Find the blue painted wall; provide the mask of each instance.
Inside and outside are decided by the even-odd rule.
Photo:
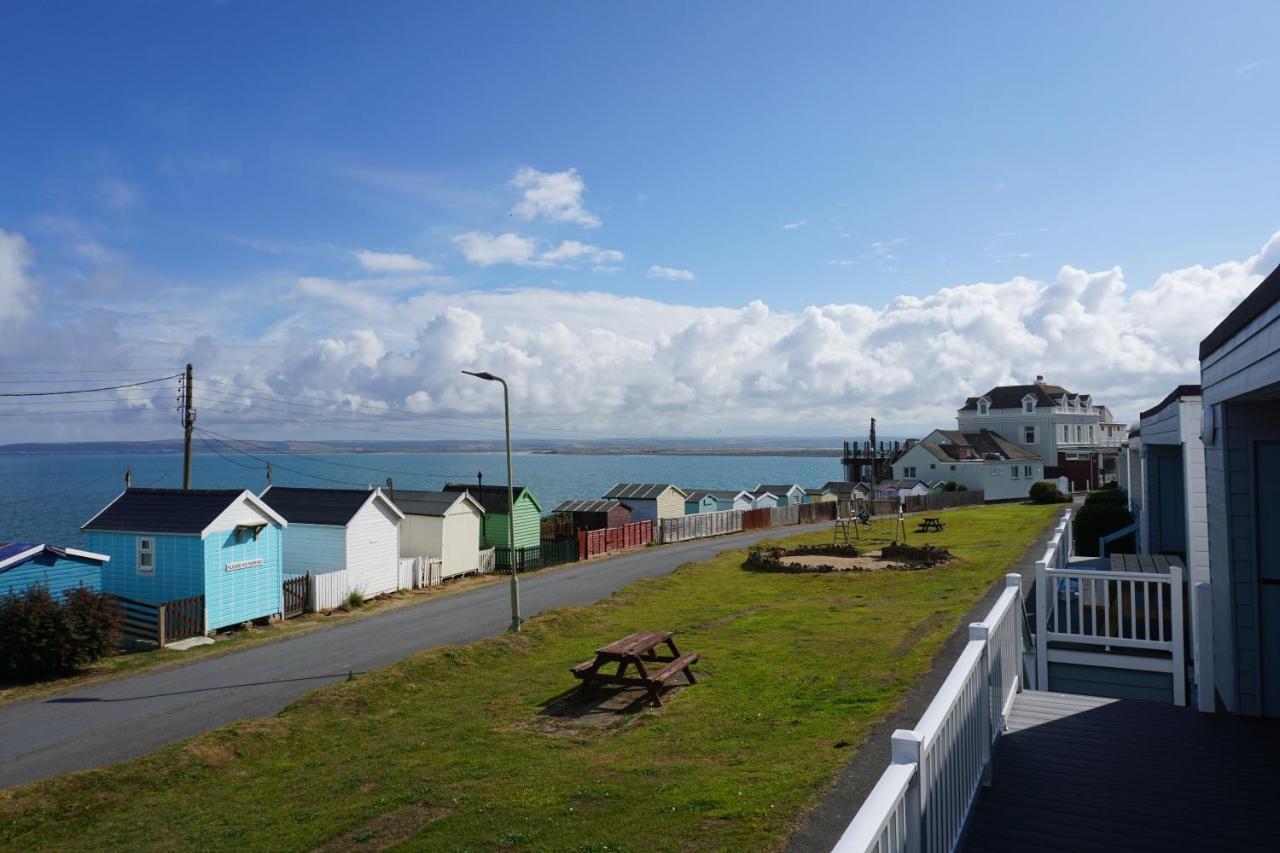
[[[0,596],[23,593],[32,586],[41,585],[47,588],[55,598],[61,599],[64,592],[83,586],[97,591],[101,588],[100,563],[75,557],[58,557],[47,552],[0,572]]]
[[[210,533],[204,540],[204,592],[206,596],[206,626],[210,630],[281,613],[283,609],[282,592],[283,575],[282,532],[277,525],[269,525],[261,531],[256,540],[248,536],[238,543],[233,530]],[[261,565],[240,569],[227,570],[226,565],[261,559]]]
[[[196,535],[155,535],[155,571],[153,575],[138,575],[137,570],[137,534],[102,531],[86,531],[87,549],[110,556],[111,560],[102,568],[102,591],[154,604],[205,594],[206,630],[212,630],[282,612],[282,541],[280,528],[273,524],[263,529],[256,541],[250,535],[242,542],[236,542],[234,531],[212,532],[203,541]],[[261,559],[263,564],[251,568],[227,570],[226,564]]]
[[[700,501],[686,501],[685,506],[685,510],[686,514],[694,514],[702,512],[714,512],[731,507],[731,502],[720,502],[713,495],[708,495],[703,497]]]

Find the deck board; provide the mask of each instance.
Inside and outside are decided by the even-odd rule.
[[[1029,691],[1018,695],[1010,712],[1007,731],[993,755],[993,785],[980,793],[959,849],[967,851],[1062,850],[1194,850],[1217,851],[1273,849],[1280,834],[1280,811],[1275,804],[1280,786],[1280,721],[1201,713],[1196,710],[1151,702]]]

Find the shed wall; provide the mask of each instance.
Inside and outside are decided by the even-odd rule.
[[[375,498],[368,502],[351,518],[346,527],[346,567],[351,588],[360,590],[365,597],[369,597],[395,591],[399,584],[399,518],[391,512],[382,500]]]
[[[279,614],[283,611],[283,546],[280,526],[273,524],[261,531],[257,538],[245,535],[239,542],[233,529],[211,532],[203,541],[206,629],[211,631],[223,627]],[[261,560],[261,564],[244,568],[227,568],[231,565]]]
[[[91,530],[86,532],[86,550],[110,556],[109,562],[103,565],[101,575],[102,591],[153,604],[198,595],[204,593],[204,551],[200,537],[193,535],[158,534],[154,536],[154,574],[141,576],[137,572],[137,542],[140,534]]]
[[[56,598],[61,600],[64,593],[81,586],[95,591],[101,589],[101,568],[98,562],[69,557],[58,557],[46,552],[0,573],[0,597],[10,594],[21,594],[31,587],[37,585],[43,586]]]

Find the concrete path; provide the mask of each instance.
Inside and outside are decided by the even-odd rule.
[[[347,678],[348,671],[362,672],[389,664],[426,648],[474,641],[503,633],[510,624],[509,586],[499,583],[292,638],[185,665],[90,687],[44,700],[0,708],[0,788],[70,771],[92,768],[132,758],[168,744],[240,719],[273,715],[306,691]],[[822,524],[758,531],[659,547],[559,570],[549,570],[521,578],[522,611],[526,618],[546,609],[594,603],[635,580],[668,574],[683,563],[708,559],[725,550],[745,547],[759,540],[826,528]]]

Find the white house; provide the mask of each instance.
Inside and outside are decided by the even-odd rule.
[[[404,514],[381,490],[323,489],[271,486],[261,496],[263,501],[289,522],[284,534],[284,573],[291,576],[305,573],[322,574],[335,571],[346,571],[348,589],[369,597],[394,591],[399,587],[400,527]]]
[[[759,484],[751,491],[755,493],[768,492],[778,497],[778,506],[783,507],[805,503],[805,490],[799,484],[792,484]]]
[[[610,500],[618,500],[626,503],[632,507],[632,522],[650,520],[657,522],[663,518],[684,516],[688,493],[679,487],[671,484],[635,483],[617,483],[603,497]]]
[[[1032,484],[1044,478],[1044,462],[1034,453],[1007,440],[999,434],[986,430],[967,432],[947,430],[935,430],[904,453],[893,463],[895,479],[952,480],[970,490],[982,490],[986,501],[1025,499]]]
[[[410,491],[396,488],[392,493],[392,500],[405,516],[400,524],[400,556],[441,559],[441,579],[478,571],[481,533],[484,508],[467,492]]]
[[[897,499],[905,497],[920,496],[930,494],[931,490],[927,482],[917,477],[909,477],[877,483],[875,493],[877,499]]]

